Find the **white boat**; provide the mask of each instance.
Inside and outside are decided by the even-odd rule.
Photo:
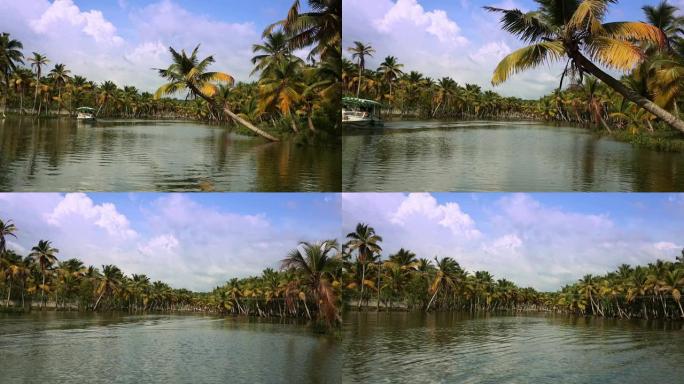
[[[381,104],[375,101],[351,97],[342,97],[342,125],[348,127],[381,127],[383,123],[380,117],[380,110]]]
[[[96,120],[95,114],[96,110],[92,108],[86,107],[80,107],[76,109],[77,113],[77,119],[81,121],[92,121]]]

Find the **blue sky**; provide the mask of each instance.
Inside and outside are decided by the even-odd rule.
[[[513,194],[499,193],[465,193],[403,194],[362,193],[358,194],[343,194],[342,205],[343,233],[351,232],[358,222],[364,222],[374,227],[384,239],[383,246],[385,257],[403,247],[413,250],[418,256],[427,258],[451,256],[469,271],[488,270],[498,278],[506,278],[525,286],[531,286],[541,290],[554,290],[581,277],[587,273],[602,274],[615,269],[620,264],[645,264],[659,259],[674,260],[684,247],[684,194],[566,193]]]
[[[285,17],[293,1],[287,0],[221,1],[161,0],[110,0],[106,1],[84,0],[0,0],[0,28],[22,42],[26,56],[35,51],[47,55],[51,62],[50,67],[57,63],[65,63],[72,73],[86,76],[97,82],[112,80],[120,86],[133,85],[144,91],[155,91],[163,82],[152,69],[168,66],[169,58],[168,47],[190,50],[197,44],[202,43],[201,56],[214,55],[216,62],[212,69],[231,73],[237,80],[250,81],[252,45],[261,41],[261,34],[266,26]]]
[[[348,58],[347,48],[356,40],[371,44],[376,50],[374,57],[367,60],[368,68],[375,68],[388,55],[396,56],[405,66],[404,70],[417,70],[433,78],[450,76],[460,83],[475,83],[486,89],[493,89],[504,95],[528,98],[537,98],[558,86],[561,67],[557,65],[517,75],[507,83],[495,88],[490,85],[491,74],[498,63],[504,56],[523,45],[498,27],[499,16],[482,10],[482,6],[487,5],[510,9],[516,8],[528,11],[535,8],[533,0],[377,0],[371,3],[364,0],[344,0],[343,17],[343,47]],[[612,6],[607,20],[643,20],[642,5],[657,4],[660,0],[623,0]],[[669,0],[673,4],[677,4],[684,9],[684,0]]]
[[[301,241],[315,241],[338,237],[340,232],[341,212],[339,195],[319,193],[272,193],[184,194],[132,193],[50,194],[17,193],[13,194],[0,194],[0,218],[13,220],[18,228],[17,239],[10,238],[9,247],[24,255],[41,239],[51,240],[56,248],[60,249],[59,259],[79,258],[89,265],[117,264],[126,273],[146,273],[151,279],[167,281],[173,286],[199,290],[208,290],[232,277],[242,277],[259,274],[265,267],[278,268],[280,260]]]

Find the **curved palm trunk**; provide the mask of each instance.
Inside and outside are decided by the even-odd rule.
[[[426,308],[426,312],[429,312],[429,309],[435,298],[439,290],[439,286],[435,291],[435,292],[432,297],[428,304],[428,306]]]
[[[357,88],[356,97],[359,98],[360,94],[361,81],[362,81],[363,68],[359,63],[359,74]]]
[[[226,106],[223,106],[223,111],[230,117],[235,121],[246,127],[261,136],[271,141],[279,141],[278,139],[264,131],[258,128],[247,121],[243,119],[233,112]],[[189,88],[196,94],[201,97],[205,100],[212,105],[217,106],[215,100],[205,95],[198,89],[192,84],[188,84]]]
[[[684,133],[684,121],[675,116],[648,99],[640,95],[625,85],[602,70],[580,53],[576,52],[572,56],[576,63],[580,65],[585,71],[595,76],[626,98],[664,121],[672,127]]]

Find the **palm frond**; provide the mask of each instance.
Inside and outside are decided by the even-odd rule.
[[[494,72],[492,80],[492,85],[498,85],[506,81],[512,75],[528,69],[536,67],[546,62],[553,62],[561,59],[565,54],[565,49],[563,45],[560,41],[546,41],[516,50],[504,58],[498,65]]]

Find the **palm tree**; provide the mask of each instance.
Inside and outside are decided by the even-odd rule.
[[[107,295],[118,292],[121,286],[124,276],[120,269],[114,265],[103,265],[103,272],[96,289],[96,293],[99,294],[98,298],[92,310],[96,311],[101,299]]]
[[[352,54],[352,58],[357,59],[359,71],[356,96],[358,98],[360,94],[363,72],[365,68],[365,57],[368,56],[372,57],[372,54],[376,51],[369,44],[365,44],[358,41],[354,41],[354,47],[347,48]]]
[[[392,96],[392,86],[393,82],[403,74],[402,70],[403,64],[399,64],[396,57],[392,56],[387,56],[384,60],[379,66],[378,71],[382,76],[383,80],[389,85],[389,97],[391,102]]]
[[[431,305],[440,291],[446,291],[454,288],[458,281],[458,276],[462,271],[460,266],[452,257],[445,257],[441,259],[435,258],[435,263],[436,273],[430,286],[430,290],[433,294],[426,308],[426,312],[429,311]]]
[[[657,6],[648,5],[641,7],[644,13],[648,22],[653,25],[661,29],[667,38],[668,46],[671,49],[677,42],[679,34],[684,34],[684,17],[678,15],[679,9],[675,6],[668,3],[667,0],[663,0]]]
[[[171,46],[169,50],[172,56],[173,62],[167,69],[158,69],[159,75],[164,78],[171,81],[163,85],[155,92],[155,100],[165,95],[172,95],[187,89],[190,95],[204,99],[212,106],[218,107],[213,96],[218,92],[217,82],[227,83],[232,85],[234,81],[233,77],[226,73],[222,72],[206,72],[207,68],[215,61],[212,55],[200,60],[197,55],[200,45],[197,45],[188,57],[184,49],[179,53]],[[278,141],[276,138],[254,126],[234,113],[224,104],[223,111],[233,119],[266,139],[273,141]]]
[[[616,1],[594,0],[535,0],[540,6],[539,10],[526,13],[516,9],[510,10],[493,7],[484,7],[488,11],[502,14],[501,21],[503,29],[517,36],[525,42],[531,44],[510,54],[500,62],[494,72],[491,84],[498,85],[506,81],[512,74],[536,67],[544,63],[555,62],[568,57],[568,62],[561,78],[561,86],[566,73],[570,69],[579,74],[588,73],[593,75],[627,99],[661,119],[673,127],[684,132],[684,122],[664,109],[611,76],[593,62],[597,62],[609,68],[626,71],[633,68],[644,59],[644,53],[638,42],[649,43],[662,47],[666,45],[666,37],[660,29],[650,24],[639,22],[622,22],[602,23],[609,4]]]
[[[62,96],[62,90],[67,83],[72,79],[70,75],[71,71],[67,69],[64,64],[59,63],[55,64],[54,68],[49,72],[48,77],[53,80],[53,84],[54,84],[58,91],[58,95],[57,99],[58,103],[58,115],[60,114],[63,103]]]
[[[56,255],[60,250],[53,248],[50,241],[40,240],[37,246],[32,247],[32,251],[29,255],[34,264],[38,265],[42,275],[41,294],[41,310],[45,304],[45,292],[47,288],[45,284],[46,272],[58,260]]]
[[[345,236],[349,240],[347,246],[351,251],[356,250],[357,252],[357,262],[361,264],[362,270],[360,296],[358,303],[358,308],[360,308],[363,300],[365,280],[366,270],[367,264],[372,261],[373,255],[382,251],[382,247],[378,244],[382,241],[382,237],[376,234],[375,229],[363,223],[358,223],[354,232],[349,233]]]
[[[20,100],[20,104],[19,113],[24,115],[24,97],[26,90],[30,87],[32,77],[32,73],[28,69],[24,68],[18,68],[14,73],[11,80],[12,88],[14,89],[15,93],[19,95]]]
[[[264,44],[254,44],[251,50],[255,53],[259,53],[251,59],[252,62],[255,66],[250,75],[252,75],[259,71],[266,74],[273,67],[282,62],[290,60],[302,60],[292,55],[288,45],[288,41],[286,35],[281,31],[277,31],[264,36]]]
[[[684,286],[684,270],[680,269],[674,269],[666,272],[662,281],[661,282],[661,290],[670,294],[678,306],[681,314],[681,317],[684,318],[684,310],[681,304],[681,287]]]
[[[15,233],[17,229],[15,225],[9,220],[5,222],[0,219],[0,258],[6,251],[6,237],[9,236],[16,237]]]
[[[259,108],[263,111],[273,108],[278,109],[283,116],[290,118],[292,130],[296,133],[298,132],[296,115],[292,113],[295,106],[300,100],[305,86],[302,80],[302,74],[300,62],[296,61],[285,61],[277,64],[270,72],[264,74],[259,83],[259,91],[260,97],[259,104]]]
[[[20,49],[23,49],[23,44],[17,40],[11,39],[9,33],[2,33],[0,36],[0,71],[3,77],[2,102],[2,117],[5,117],[6,105],[9,91],[10,75],[16,68],[17,63],[23,64],[23,54]]]
[[[290,251],[286,258],[282,260],[282,269],[294,271],[301,276],[306,289],[318,305],[318,312],[329,327],[340,320],[336,303],[337,299],[331,283],[336,270],[340,265],[340,260],[335,254],[339,247],[336,240],[327,240],[322,242],[303,242],[296,248]]]
[[[50,63],[46,56],[36,52],[33,52],[33,56],[28,59],[31,64],[31,68],[33,68],[35,72],[36,77],[33,108],[33,113],[36,114],[36,104],[38,96],[39,90],[41,86],[40,82],[42,74],[42,67]]]
[[[269,35],[276,27],[281,27],[288,37],[288,42],[292,51],[305,48],[314,45],[309,57],[319,56],[324,59],[334,58],[336,47],[340,45],[342,28],[342,0],[307,0],[310,12],[300,13],[301,0],[294,0],[286,18],[267,27],[263,32],[263,36]]]

